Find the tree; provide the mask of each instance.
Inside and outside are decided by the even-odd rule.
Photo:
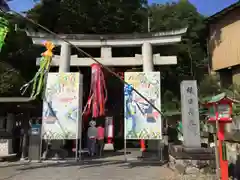
[[[1,10],[7,11],[11,10],[10,9],[7,3],[8,1],[12,1],[10,0],[0,0],[0,6]]]
[[[61,1],[59,0],[41,0],[43,1],[39,2],[38,3],[34,8],[29,10],[30,11],[25,12],[28,18],[29,18],[53,31],[57,32],[56,28],[60,12],[60,5]],[[36,29],[38,29],[38,27],[33,27]]]
[[[206,53],[206,47],[204,17],[198,13],[196,8],[190,3],[186,0],[177,2],[162,4],[154,4],[150,6],[151,16],[151,30],[155,32],[160,31],[171,31],[183,28],[188,27],[188,31],[183,37],[182,42],[176,45],[171,45],[163,47],[158,47],[155,51],[160,53],[162,55],[177,55],[178,59],[178,64],[175,66],[170,66],[164,69],[160,68],[163,77],[162,81],[163,85],[163,88],[172,91],[175,96],[180,96],[180,82],[183,80],[195,79],[200,81],[203,77],[203,74],[207,72],[207,62],[205,61]]]
[[[240,101],[240,86],[236,84],[231,85],[230,87],[226,88],[221,87],[219,79],[220,78],[216,75],[206,75],[202,80],[199,85],[199,95],[200,101],[204,102],[205,101],[213,96],[217,95],[221,93],[226,93],[227,96],[237,101],[238,102]],[[233,106],[233,116],[239,116],[240,114],[240,105],[239,103],[234,103]]]
[[[218,94],[223,90],[220,85],[218,76],[214,75],[205,75],[204,77],[199,84],[199,91],[198,91],[200,99],[211,96],[214,96]]]
[[[18,94],[20,93],[16,92],[17,88],[19,90],[22,84],[20,84],[24,81],[21,78],[19,71],[18,71],[9,64],[5,62],[0,62],[0,94],[6,96],[10,96],[16,93]]]
[[[83,0],[61,0],[63,1],[55,0],[42,0],[39,4],[29,11],[27,12],[27,16],[31,18],[37,22],[58,33],[73,33],[77,34],[82,33],[117,33],[119,32],[124,33],[139,32],[144,31],[143,21],[147,22],[146,21],[146,8],[147,0],[136,0],[132,1],[124,0],[93,0],[89,1]]]
[[[9,22],[10,26],[9,27],[9,31],[5,40],[5,43],[1,51],[0,56],[0,96],[20,96],[20,88],[33,74],[36,70],[35,60],[36,56],[35,57],[36,52],[32,45],[31,39],[26,35],[25,31],[19,30],[14,27],[16,23],[22,24],[22,19],[18,18],[14,15],[2,13],[0,15],[5,17]]]

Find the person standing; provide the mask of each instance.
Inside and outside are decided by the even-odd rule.
[[[98,154],[101,158],[102,154],[104,145],[104,139],[105,131],[103,126],[102,125],[101,123],[97,128],[97,146]]]
[[[95,155],[96,143],[97,133],[96,122],[93,120],[89,122],[90,127],[89,127],[87,132],[88,138],[88,146],[89,154],[90,156],[94,156]]]

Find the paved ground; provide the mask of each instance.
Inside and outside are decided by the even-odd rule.
[[[169,179],[169,177],[175,175],[172,171],[166,168],[157,166],[140,165],[132,166],[123,162],[113,162],[94,161],[94,162],[76,163],[54,163],[34,164],[16,165],[12,164],[7,167],[0,167],[0,180],[47,180],[126,180],[149,180],[147,179],[156,180],[160,180]]]
[[[194,175],[182,176],[163,165],[156,164],[135,162],[125,163],[124,161],[108,158],[107,159],[97,160],[88,160],[80,162],[58,162],[30,163],[24,162],[10,163],[0,163],[0,180],[185,180],[198,180],[202,179],[207,180],[213,180],[213,178],[200,175]]]

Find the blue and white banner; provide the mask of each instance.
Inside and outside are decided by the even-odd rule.
[[[133,92],[133,88],[137,90],[153,104],[160,110],[161,108],[161,102],[160,79],[160,72],[147,72],[149,73],[141,72],[125,72],[124,79],[130,85],[125,85],[124,92],[124,112],[125,126],[124,133],[126,139],[162,139],[162,126],[161,115],[147,102],[134,91]]]
[[[79,137],[81,132],[80,128],[82,116],[81,117],[82,111],[82,104],[80,95],[82,95],[82,90],[81,77],[79,73],[49,73],[48,75],[47,82],[43,104],[42,130],[42,135],[43,139],[75,139]]]

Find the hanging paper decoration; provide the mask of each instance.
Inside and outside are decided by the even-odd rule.
[[[91,67],[92,68],[91,83],[90,92],[88,100],[86,107],[86,114],[90,114],[91,111],[92,113],[92,117],[94,118],[102,116],[106,115],[105,114],[105,104],[107,100],[107,93],[105,81],[103,72],[102,71],[101,66],[98,64],[92,64]]]
[[[53,53],[52,52],[53,48],[55,47],[52,42],[47,41],[43,43],[43,44],[47,50],[43,53],[42,52],[42,57],[40,60],[40,67],[38,71],[35,75],[33,79],[24,85],[22,87],[20,90],[22,93],[23,94],[24,94],[29,86],[29,85],[33,83],[32,93],[31,94],[31,98],[35,99],[41,92],[43,88],[45,80],[45,78],[49,71],[51,62],[52,60]]]
[[[6,36],[9,30],[9,23],[5,18],[1,17],[0,18],[0,52],[2,48],[3,47]]]

